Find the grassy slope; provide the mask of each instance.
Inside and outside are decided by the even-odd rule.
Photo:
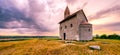
[[[119,50],[120,52],[120,42],[119,40],[115,40],[99,39],[94,40],[96,41],[84,42],[73,42],[74,45],[70,44],[65,44],[64,41],[58,40],[53,40],[37,39],[29,39],[31,40],[18,41],[4,42],[0,42],[0,55],[118,55],[120,54]],[[90,45],[100,45],[102,49],[100,50],[92,50],[87,47]],[[103,42],[108,42],[108,44],[103,44]]]

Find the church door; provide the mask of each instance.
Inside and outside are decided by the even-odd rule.
[[[65,41],[66,37],[66,33],[64,33],[63,36],[64,36],[63,38]]]

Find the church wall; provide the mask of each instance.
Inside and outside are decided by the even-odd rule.
[[[82,27],[78,27],[79,39],[82,40],[92,40],[92,25],[90,24],[85,25],[87,24],[83,25],[80,26]],[[83,11],[80,10],[77,14],[77,18],[78,26],[80,25],[82,21],[84,21],[89,22],[85,19],[87,19],[84,15]],[[90,31],[87,30],[91,29],[90,30]]]
[[[78,22],[81,21],[86,21],[86,18],[83,13],[81,9],[77,14]]]
[[[88,25],[80,25],[79,29],[80,33],[79,32],[80,38],[80,40],[92,40],[92,25],[90,24],[86,24]]]
[[[72,18],[71,19],[64,22],[60,24],[60,35],[62,38],[62,40],[64,36],[63,33],[66,33],[66,40],[75,40],[79,39],[78,26],[79,26],[77,21],[77,17],[76,16]],[[73,26],[72,27],[70,26],[72,23]],[[66,30],[65,27],[65,26],[67,26]],[[62,30],[61,28],[62,26]]]

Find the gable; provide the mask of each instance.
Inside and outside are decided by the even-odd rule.
[[[86,21],[88,22],[88,20],[83,10],[81,10],[82,13]]]
[[[88,21],[88,20],[83,10],[79,10],[79,12],[77,14],[79,21],[89,22]]]
[[[73,14],[66,17],[61,21],[58,23],[60,24],[64,22],[73,18],[74,17],[78,16],[79,19],[79,16],[81,20],[81,17],[84,21],[88,22],[87,18],[83,10],[82,9],[74,13]]]

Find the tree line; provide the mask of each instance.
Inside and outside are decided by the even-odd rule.
[[[95,38],[98,39],[119,39],[120,41],[120,35],[115,34],[109,35],[104,34],[102,35],[96,35]]]
[[[0,36],[0,39],[9,38],[58,38],[58,36]]]

